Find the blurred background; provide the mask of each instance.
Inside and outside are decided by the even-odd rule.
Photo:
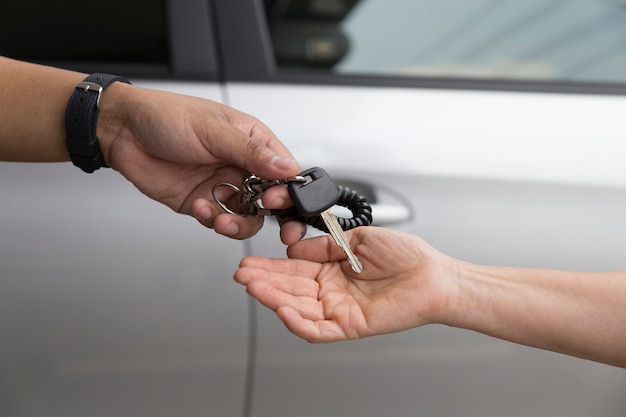
[[[189,0],[79,1],[3,0],[0,4],[0,55],[87,72],[108,72],[129,77],[135,85],[214,99],[256,116],[273,129],[305,168],[321,165],[339,183],[359,189],[372,202],[375,225],[416,233],[447,254],[475,263],[591,271],[624,269],[626,238],[626,166],[623,162],[626,94],[626,2],[619,0]],[[249,298],[231,277],[244,255],[286,256],[273,218],[252,240],[233,242],[142,196],[116,172],[104,169],[88,176],[69,164],[21,164],[0,162],[0,415],[16,417],[63,416],[305,416],[622,417],[626,411],[626,376],[621,369],[520,346],[461,330],[435,325],[398,334],[327,345],[311,345],[290,334],[272,313]]]

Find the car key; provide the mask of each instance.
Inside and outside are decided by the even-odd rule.
[[[317,167],[306,170],[298,175],[305,178],[305,182],[289,182],[288,187],[289,193],[299,213],[306,217],[312,217],[318,215],[321,217],[337,245],[344,251],[353,270],[357,273],[361,273],[363,269],[361,263],[351,249],[346,236],[337,219],[331,209],[338,199],[340,194],[338,189],[330,177],[322,168]]]

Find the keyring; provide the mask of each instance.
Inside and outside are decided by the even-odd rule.
[[[217,189],[221,187],[225,187],[229,188],[234,191],[239,195],[239,206],[243,206],[242,205],[246,196],[242,190],[238,187],[230,183],[225,182],[221,182],[214,185],[212,189],[212,193],[214,201],[225,211],[230,214],[237,215],[242,217],[246,217],[251,214],[248,209],[242,213],[235,212],[228,207],[227,207],[225,203],[220,200],[216,193]]]
[[[299,176],[295,176],[283,179],[273,180],[264,180],[253,174],[248,174],[243,179],[241,188],[227,182],[223,182],[215,184],[212,189],[213,200],[227,213],[245,217],[252,215],[273,216],[280,210],[267,209],[263,207],[260,201],[265,191],[274,186],[287,184],[291,182],[305,182],[306,178]],[[218,198],[216,191],[219,187],[226,187],[236,192],[239,196],[239,206],[243,208],[241,213],[236,212],[227,207],[225,203]]]

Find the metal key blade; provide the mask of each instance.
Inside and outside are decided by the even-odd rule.
[[[347,237],[338,222],[337,219],[330,209],[328,209],[320,213],[320,215],[337,245],[340,247],[347,256],[349,262],[354,272],[359,273],[363,271],[362,265],[351,249],[348,242]]]

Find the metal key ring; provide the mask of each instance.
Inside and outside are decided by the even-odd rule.
[[[230,183],[225,182],[221,182],[214,185],[212,189],[212,193],[214,201],[225,211],[230,214],[237,215],[241,217],[246,217],[251,213],[239,213],[235,212],[226,206],[226,204],[220,200],[215,191],[220,187],[225,187],[229,188],[234,191],[239,195],[240,199],[240,205],[242,204],[245,198],[244,192],[238,187]]]
[[[288,178],[273,180],[265,180],[253,174],[250,174],[244,177],[242,188],[238,187],[231,183],[225,182],[218,183],[213,186],[212,191],[213,199],[225,212],[243,217],[252,215],[273,216],[281,210],[268,209],[263,207],[260,200],[266,190],[275,186],[288,184],[292,182],[307,182],[306,178],[298,175]],[[216,191],[218,187],[227,187],[236,192],[239,196],[239,206],[244,206],[242,212],[238,213],[227,207],[225,203],[218,198]]]

